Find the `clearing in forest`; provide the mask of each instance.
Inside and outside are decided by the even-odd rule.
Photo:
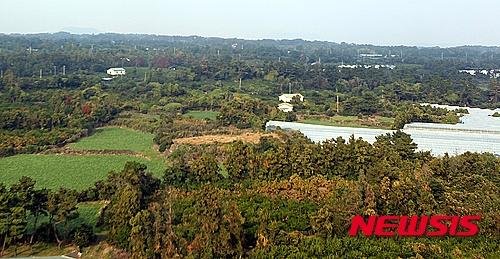
[[[255,144],[259,143],[261,137],[279,137],[273,133],[244,133],[237,135],[206,135],[194,137],[182,138],[175,139],[174,142],[176,144],[188,144],[199,145],[203,144],[222,143],[229,143],[235,141],[241,141],[249,143],[253,143]]]

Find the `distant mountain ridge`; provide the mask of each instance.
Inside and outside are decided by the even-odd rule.
[[[103,32],[99,30],[94,28],[84,27],[75,27],[69,26],[71,27],[66,27],[61,30],[61,32],[67,32],[73,34],[98,34]]]

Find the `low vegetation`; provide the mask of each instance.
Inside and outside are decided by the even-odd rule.
[[[394,123],[394,119],[392,118],[377,116],[335,116],[331,117],[323,116],[303,116],[303,118],[299,119],[298,122],[319,125],[331,126],[348,127],[362,127],[371,128],[388,129],[392,129]]]
[[[218,115],[219,115],[219,112],[213,111],[201,111],[191,110],[193,111],[188,111],[184,116],[196,119],[205,120],[205,119],[214,121],[216,120]]]
[[[460,114],[467,113],[467,110],[462,109],[454,110],[450,110],[443,108],[438,108],[429,106],[413,105],[406,105],[401,107],[396,116],[394,122],[393,129],[402,129],[406,124],[414,122],[436,123],[455,124],[460,123]]]

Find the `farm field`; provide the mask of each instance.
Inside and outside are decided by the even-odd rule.
[[[79,150],[127,150],[139,152],[148,152],[152,149],[153,141],[153,135],[151,134],[125,128],[109,127],[97,129],[93,135],[82,139],[78,142],[69,144],[68,147]]]
[[[183,115],[186,117],[191,117],[195,119],[203,119],[216,120],[217,115],[218,117],[219,112],[211,111],[201,111],[194,110],[190,111]]]
[[[131,161],[143,163],[147,165],[150,172],[157,176],[161,176],[165,168],[164,160],[158,152],[153,149],[153,135],[129,129],[108,127],[99,129],[94,135],[90,136],[67,146],[71,149],[80,150],[126,150],[136,152],[141,156],[136,156],[121,154],[114,155],[110,154],[103,155],[101,154],[69,155],[63,154],[23,154],[4,158],[0,158],[0,182],[9,185],[17,181],[21,176],[28,176],[34,179],[37,183],[37,187],[42,188],[51,188],[56,189],[62,187],[80,190],[84,189],[90,186],[95,182],[106,178],[107,174],[111,171],[117,171],[122,169],[126,162]]]
[[[60,187],[70,188],[78,190],[84,189],[90,186],[95,182],[99,180],[105,179],[108,173],[113,170],[117,171],[122,169],[126,162],[131,161],[141,162],[147,165],[149,170],[157,176],[162,175],[163,165],[160,160],[150,160],[124,155],[86,155],[82,156],[64,155],[46,155],[24,154],[0,159],[0,181],[7,185],[11,185],[23,176],[28,176],[34,179],[37,183],[37,187],[51,188],[56,189]]]

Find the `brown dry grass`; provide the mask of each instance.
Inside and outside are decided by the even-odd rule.
[[[229,143],[235,141],[241,141],[256,144],[260,142],[260,137],[271,137],[278,138],[278,135],[273,133],[253,133],[247,132],[249,133],[245,133],[236,135],[206,135],[194,137],[182,138],[175,139],[174,142],[176,144],[189,144],[196,145],[218,143]]]

